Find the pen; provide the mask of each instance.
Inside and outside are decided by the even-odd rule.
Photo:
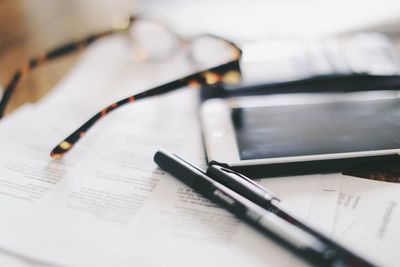
[[[224,185],[244,197],[250,200],[261,207],[275,214],[285,220],[309,233],[329,246],[334,247],[340,254],[344,266],[375,266],[329,238],[310,227],[288,211],[281,204],[279,198],[272,193],[249,178],[242,174],[225,167],[217,165],[212,165],[208,167],[206,174],[213,178],[216,181]]]
[[[273,213],[266,210],[220,183],[207,176],[203,171],[174,154],[170,154],[162,151],[157,151],[154,157],[154,161],[163,169],[177,178],[187,185],[228,210],[235,215],[248,223],[264,234],[272,238],[302,258],[315,266],[346,266],[341,264],[341,261],[335,249],[328,246],[310,234],[298,227],[297,227]]]

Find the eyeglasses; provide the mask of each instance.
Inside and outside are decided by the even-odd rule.
[[[119,33],[126,34],[131,45],[131,55],[134,60],[145,61],[162,61],[174,56],[182,48],[187,48],[187,57],[196,71],[189,75],[131,96],[111,104],[97,113],[76,130],[52,150],[51,154],[52,158],[60,158],[76,144],[95,123],[112,111],[124,105],[157,95],[161,95],[185,87],[197,88],[218,83],[238,83],[240,79],[240,70],[239,63],[242,53],[241,49],[234,43],[224,38],[210,34],[204,34],[188,39],[179,36],[161,24],[134,16],[130,16],[117,24],[110,30],[91,35],[81,40],[63,45],[31,60],[16,71],[13,77],[7,85],[0,103],[0,119],[4,114],[4,110],[20,80],[33,69],[49,61],[71,53],[86,47],[94,41],[106,36]]]

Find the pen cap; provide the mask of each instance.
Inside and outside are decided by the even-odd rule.
[[[168,153],[160,150],[155,153],[154,157],[154,161],[163,169],[177,178],[186,184],[192,187],[196,190],[200,190],[207,187],[212,184],[209,177],[206,176],[204,172],[178,156],[174,154]]]

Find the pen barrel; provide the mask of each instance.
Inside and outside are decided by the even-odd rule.
[[[289,211],[278,201],[272,200],[268,206],[268,210],[269,210],[278,216],[303,230],[311,234],[324,243],[328,246],[332,247],[336,250],[338,257],[338,264],[334,266],[359,267],[375,267],[375,265],[354,253],[349,249],[331,239],[318,231],[315,230],[309,226],[304,222],[298,218]]]
[[[265,213],[257,219],[257,223],[261,228],[261,230],[267,231],[274,235],[279,239],[284,240],[284,244],[291,246],[295,253],[299,254],[299,255],[317,266],[333,266],[333,264],[337,258],[337,253],[322,242],[302,229],[298,228],[272,213]]]

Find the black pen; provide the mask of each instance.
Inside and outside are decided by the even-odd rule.
[[[174,154],[169,154],[162,151],[157,151],[154,157],[154,161],[163,169],[206,197],[214,201],[251,225],[261,232],[271,237],[307,261],[315,266],[347,266],[341,264],[341,259],[334,248],[328,246],[309,233],[297,227],[273,213],[266,210],[220,183],[207,176],[203,171]]]
[[[292,214],[286,208],[281,205],[279,198],[272,193],[249,178],[242,174],[225,167],[216,165],[212,165],[208,167],[206,174],[218,182],[224,185],[237,193],[250,200],[261,207],[269,211],[274,213],[278,216],[296,226],[309,233],[329,246],[335,248],[339,253],[344,266],[375,266],[361,257],[355,254],[350,250],[346,248],[312,228]]]

